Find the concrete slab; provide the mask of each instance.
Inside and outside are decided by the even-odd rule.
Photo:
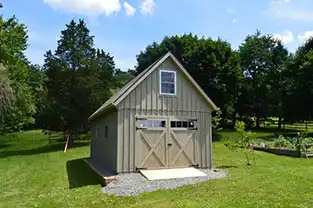
[[[168,169],[148,170],[140,170],[141,174],[151,181],[154,180],[159,180],[174,179],[179,178],[198,177],[203,177],[207,176],[207,174],[195,168],[191,167],[192,168],[184,168],[172,169]]]

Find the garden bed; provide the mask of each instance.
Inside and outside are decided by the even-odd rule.
[[[286,149],[270,148],[256,147],[252,148],[255,150],[267,152],[279,155],[282,155],[294,157],[300,157],[305,155],[303,153],[299,154],[299,152],[295,150]]]

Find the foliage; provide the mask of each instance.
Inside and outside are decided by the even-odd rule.
[[[313,118],[313,109],[310,107],[313,103],[313,94],[312,90],[313,84],[313,72],[312,74],[313,67],[313,38],[310,38],[307,42],[296,51],[295,55],[288,65],[288,74],[285,75],[290,79],[288,84],[289,88],[287,96],[289,102],[287,107],[286,116],[287,120],[309,120]]]
[[[1,116],[0,123],[0,134],[22,130],[25,125],[35,122],[33,116],[36,111],[34,101],[34,97],[28,84],[29,78],[29,67],[27,59],[25,57],[24,52],[27,46],[27,37],[25,25],[19,23],[15,17],[12,17],[5,20],[0,15],[0,63],[6,67],[8,77],[14,96],[14,101],[6,111],[6,113]]]
[[[12,102],[14,98],[14,95],[12,87],[11,88],[12,83],[10,79],[9,78],[8,73],[5,67],[1,64],[0,65],[0,115],[4,115],[8,109],[12,106]]]
[[[293,146],[291,142],[282,135],[279,135],[279,137],[273,141],[273,146],[276,147],[287,147],[291,149],[293,148]]]
[[[54,54],[50,51],[46,52],[44,69],[48,78],[47,82],[48,96],[44,114],[42,119],[45,125],[45,128],[56,131],[64,131],[74,135],[82,125],[86,124],[88,116],[90,113],[89,101],[88,96],[90,93],[88,89],[89,79],[88,79],[91,72],[91,65],[97,63],[93,63],[93,59],[95,56],[95,51],[93,47],[93,37],[89,35],[89,31],[86,26],[84,21],[81,20],[77,23],[72,21],[67,25],[65,30],[61,31],[61,36],[56,50]]]
[[[132,79],[134,78],[134,76],[130,70],[127,72],[119,70],[121,69],[116,69],[114,73],[114,79],[113,83],[115,84],[115,88],[119,89],[120,88],[122,87]]]
[[[251,165],[248,153],[249,153],[250,149],[250,145],[254,142],[252,142],[252,137],[256,135],[250,131],[245,131],[245,123],[241,121],[237,121],[235,125],[235,129],[238,136],[227,140],[224,144],[226,147],[232,151],[239,149],[244,152],[247,160],[247,164],[250,165]]]
[[[119,72],[115,72],[115,64],[112,56],[102,50],[93,48],[93,38],[83,19],[76,22],[72,20],[61,33],[57,48],[55,52],[48,51],[45,56],[46,57],[44,67],[43,67],[48,78],[46,82],[47,88],[47,99],[44,105],[43,112],[40,117],[40,122],[44,124],[43,128],[56,131],[62,131],[70,135],[70,147],[73,141],[73,136],[88,131],[88,117],[110,97],[114,88],[118,85],[116,79],[119,79],[116,74],[122,74]]]
[[[245,74],[245,78],[242,83],[241,93],[239,97],[238,108],[239,115],[256,116],[256,127],[260,128],[260,119],[270,116],[276,116],[281,118],[283,115],[282,107],[283,101],[284,86],[282,73],[284,69],[285,63],[288,57],[288,52],[284,47],[281,42],[275,39],[270,35],[262,35],[258,30],[255,34],[247,36],[247,37],[240,47],[239,52],[241,59],[241,65]]]
[[[212,134],[213,140],[218,140],[218,132],[222,130],[223,129],[221,124],[222,116],[222,111],[220,110],[216,110],[218,111],[214,112],[214,116],[212,116]]]

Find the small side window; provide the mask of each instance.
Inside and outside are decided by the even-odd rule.
[[[105,135],[104,134],[105,138],[108,138],[108,126],[105,126],[105,131],[104,133]]]
[[[99,127],[96,127],[95,131],[95,135],[96,139],[99,139],[100,137],[100,131]]]

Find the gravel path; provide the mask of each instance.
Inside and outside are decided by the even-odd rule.
[[[194,184],[198,182],[203,182],[208,180],[226,177],[227,173],[221,170],[215,171],[211,169],[200,169],[209,176],[201,177],[187,178],[175,179],[163,180],[149,181],[143,176],[139,173],[120,174],[116,176],[117,180],[113,182],[102,188],[102,191],[106,193],[111,194],[122,196],[135,196],[144,192],[150,192],[161,189],[174,189],[178,187],[190,184]]]

